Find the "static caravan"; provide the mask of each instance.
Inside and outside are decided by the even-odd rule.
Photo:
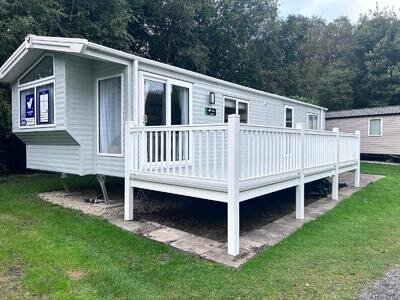
[[[79,175],[95,174],[125,177],[125,220],[133,219],[133,188],[141,188],[192,196],[227,203],[228,223],[228,254],[239,254],[239,202],[289,187],[296,187],[296,217],[304,218],[304,183],[333,175],[334,194],[337,199],[338,173],[355,169],[357,179],[359,175],[358,135],[325,131],[325,108],[242,86],[95,44],[84,39],[51,37],[29,35],[22,44],[0,68],[0,80],[10,84],[12,91],[12,131],[26,144],[27,168]]]
[[[347,110],[327,112],[326,117],[326,124],[327,128],[339,127],[347,131],[360,130],[361,138],[361,149],[360,147],[361,156],[367,159],[379,159],[383,158],[398,159],[400,155],[400,142],[399,138],[400,124],[400,106],[388,106],[386,107],[381,107]]]

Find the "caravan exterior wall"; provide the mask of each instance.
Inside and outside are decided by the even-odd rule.
[[[45,55],[49,55],[54,58],[54,75],[51,79],[54,83],[54,124],[48,126],[20,128],[20,93],[22,88],[19,83],[20,75],[12,84],[12,108],[13,130],[27,145],[27,167],[31,169],[44,170],[82,175],[93,174],[99,174],[111,176],[124,177],[124,162],[123,149],[121,155],[112,155],[100,154],[98,150],[98,82],[102,79],[120,75],[122,86],[122,126],[127,121],[133,121],[139,125],[143,125],[143,114],[138,108],[143,106],[144,99],[142,91],[139,91],[140,81],[140,74],[151,74],[165,78],[169,78],[187,83],[192,86],[191,124],[215,124],[224,122],[224,98],[228,97],[248,103],[248,124],[285,127],[285,106],[293,107],[293,127],[297,123],[303,123],[307,126],[309,114],[318,116],[318,129],[324,129],[325,123],[324,109],[319,107],[305,104],[285,98],[265,95],[258,91],[254,91],[190,72],[184,71],[171,71],[170,67],[165,65],[143,61],[136,62],[131,59],[121,58],[117,61],[110,61],[100,58],[90,58],[79,55],[48,51],[42,52],[26,65],[25,72]],[[209,105],[209,98],[210,92],[215,93],[215,105]],[[215,115],[208,115],[204,112],[206,108],[215,108]],[[138,67],[135,74],[135,63]],[[122,149],[125,142],[122,140]]]

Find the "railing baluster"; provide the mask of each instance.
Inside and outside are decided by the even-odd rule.
[[[225,179],[226,178],[225,175],[225,133],[224,135],[225,131],[223,130],[221,130],[221,160],[222,164],[221,169],[221,178]]]
[[[158,132],[155,132],[154,137],[155,135],[155,148],[154,146],[155,150],[155,171],[157,174],[159,162],[158,158],[159,160],[159,142],[158,144],[159,137]]]
[[[152,167],[153,153],[153,132],[150,132],[150,153],[149,164],[150,172],[152,171]]]
[[[189,174],[189,131],[186,131],[185,138],[185,173],[187,177]]]
[[[246,158],[247,162],[247,178],[250,178],[251,176],[251,162],[250,155],[250,141],[251,143],[250,131],[246,131],[247,139],[247,154]]]
[[[179,170],[179,175],[182,175],[182,162],[183,164],[182,159],[182,132],[180,131],[178,131],[178,150],[179,154],[178,158]]]
[[[173,131],[173,139],[172,141],[173,145],[172,149],[173,147],[172,154],[172,168],[173,168],[172,172],[175,176],[176,172],[176,152],[177,154],[176,149],[176,131]]]
[[[213,173],[214,171],[213,177],[216,178],[217,178],[217,137],[216,133],[217,133],[214,129],[213,134],[213,144],[214,148],[213,150],[214,154],[213,159]]]
[[[210,176],[210,167],[209,150],[210,152],[209,143],[209,130],[207,130],[206,133],[206,152],[205,150],[206,157],[205,161],[206,165],[206,177],[209,178]]]
[[[161,136],[161,150],[160,154],[161,158],[160,163],[161,172],[163,175],[164,171],[164,132],[162,131],[160,132]]]
[[[202,177],[203,177],[203,162],[202,164],[203,156],[203,142],[202,144],[203,136],[203,130],[199,131],[199,172],[200,172],[199,176]]]

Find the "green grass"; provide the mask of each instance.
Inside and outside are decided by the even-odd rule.
[[[362,172],[381,174],[388,176],[360,191],[317,220],[306,225],[281,243],[259,254],[240,269],[236,270],[186,254],[169,247],[123,231],[100,218],[91,217],[41,201],[37,196],[38,192],[60,189],[60,184],[54,175],[44,174],[29,176],[0,177],[0,298],[20,298],[33,296],[59,298],[205,298],[353,298],[369,280],[382,276],[392,266],[400,263],[400,167],[388,165],[362,164]],[[70,179],[70,185],[84,185],[90,183],[90,179]]]

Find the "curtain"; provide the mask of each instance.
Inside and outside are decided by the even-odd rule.
[[[122,154],[121,136],[122,134],[121,130],[122,114],[121,107],[122,103],[121,96],[121,77],[117,77],[99,81],[98,94],[99,92],[99,152],[107,154]]]
[[[378,136],[382,134],[381,129],[381,119],[371,119],[370,122],[370,135],[378,135]]]

